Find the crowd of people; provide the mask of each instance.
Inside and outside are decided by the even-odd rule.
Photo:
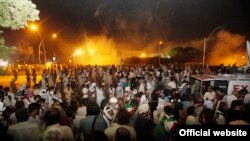
[[[191,80],[191,75],[198,73],[214,73],[208,67],[204,68],[194,65],[188,65],[171,64],[158,66],[150,65],[90,66],[54,65],[49,68],[45,68],[42,74],[42,79],[37,82],[36,77],[36,70],[33,68],[26,68],[26,82],[17,88],[15,83],[18,78],[18,74],[16,71],[8,87],[0,87],[0,139],[20,141],[28,140],[35,141],[84,141],[160,141],[173,140],[175,136],[175,130],[178,125],[246,125],[250,124],[250,94],[245,88],[240,91],[235,91],[231,94],[222,93],[221,89],[218,87],[207,86],[206,92],[199,97],[199,92],[195,90],[195,85]],[[219,73],[229,72],[228,70],[221,68]]]

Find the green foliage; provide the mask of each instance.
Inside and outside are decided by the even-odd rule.
[[[36,8],[36,5],[31,2],[31,0],[0,0],[0,27],[9,28],[15,30],[19,29],[24,28],[28,25],[28,22],[39,20],[39,12]],[[5,59],[9,57],[8,56],[15,52],[15,47],[7,47],[5,44],[4,37],[3,39],[2,35],[0,30],[0,57],[1,59]]]
[[[24,27],[28,25],[28,22],[39,20],[39,12],[36,8],[36,5],[31,2],[31,0],[0,0],[0,25],[1,27],[10,28],[16,30],[14,29],[26,28]]]
[[[5,41],[3,37],[1,37],[1,30],[0,32],[0,58],[3,59],[7,59],[9,55],[13,54],[15,51],[15,47],[9,47],[5,45]]]
[[[168,54],[170,57],[176,57],[174,56],[178,55],[179,52],[181,48],[179,47],[174,47],[176,48],[172,48]]]

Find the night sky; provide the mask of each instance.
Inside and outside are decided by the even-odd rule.
[[[177,41],[182,41],[191,40],[197,38],[201,38],[209,34],[212,30],[214,28],[220,25],[225,25],[225,28],[233,32],[240,33],[249,36],[250,32],[249,28],[250,24],[250,2],[247,0],[208,0],[204,1],[200,0],[72,0],[34,0],[35,3],[40,11],[41,20],[45,20],[44,26],[54,28],[60,28],[64,27],[67,33],[76,35],[76,37],[80,36],[80,33],[85,32],[91,35],[103,33],[103,30],[107,30],[106,34],[115,38],[121,39],[123,35],[130,36],[130,34],[138,34],[143,37],[148,36],[149,40],[159,37],[170,40]]]
[[[84,42],[84,37],[100,36],[100,35],[113,39],[116,44],[126,44],[129,50],[142,50],[149,44],[157,43],[159,40],[163,40],[165,45],[173,47],[178,45],[189,46],[196,46],[188,43],[197,40],[202,40],[206,37],[217,27],[222,25],[225,31],[235,34],[243,35],[248,40],[250,37],[250,4],[249,0],[32,0],[40,11],[40,21],[38,21],[42,30],[42,35],[47,35],[53,32],[59,32],[60,42],[57,46],[61,46],[63,44],[72,45],[72,48],[81,42]],[[25,30],[18,31],[6,31],[5,35],[8,42],[12,42],[14,40],[12,39],[27,38],[34,44],[38,44],[39,40],[35,38]],[[196,48],[202,45],[201,44],[197,44]],[[120,48],[124,48],[124,46],[120,46]]]

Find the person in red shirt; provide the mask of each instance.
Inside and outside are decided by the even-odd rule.
[[[221,88],[217,87],[215,87],[215,92],[214,105],[217,105],[218,101],[221,101],[223,99],[224,95]]]

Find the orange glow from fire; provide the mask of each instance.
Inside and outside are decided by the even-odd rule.
[[[141,56],[141,58],[146,58],[146,54],[144,53],[142,53]]]
[[[99,36],[95,37],[87,38],[84,44],[82,45],[81,46],[82,54],[77,56],[77,63],[87,65],[102,65],[119,64],[120,57],[119,56],[115,47],[115,44],[112,39],[109,39],[105,37],[101,36]]]
[[[91,56],[95,55],[95,51],[96,52],[94,48],[88,46],[87,49],[88,54]]]
[[[236,64],[236,66],[240,66],[246,64],[247,60],[243,57],[241,56],[245,56],[244,48],[245,44],[245,39],[243,36],[235,34],[231,34],[231,33],[224,31],[222,31],[217,33],[216,42],[209,53],[208,60],[207,60],[209,65],[218,65],[222,64],[227,65],[231,65]]]

